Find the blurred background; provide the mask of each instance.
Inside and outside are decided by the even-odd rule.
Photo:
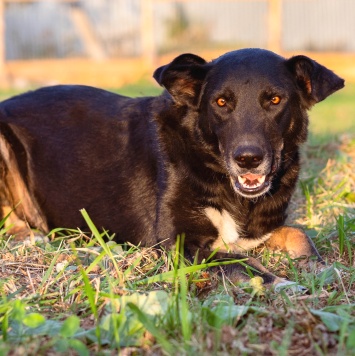
[[[153,71],[156,66],[182,52],[193,52],[211,59],[229,50],[244,47],[258,47],[267,48],[287,56],[296,53],[313,52],[316,58],[323,54],[324,60],[332,66],[340,67],[341,74],[354,76],[355,58],[355,0],[174,0],[0,0],[0,54],[1,86],[25,86],[29,84],[44,84],[58,82],[77,82],[95,85],[116,87],[135,80]]]
[[[210,60],[230,50],[246,47],[258,47],[267,48],[288,57],[295,54],[305,54],[333,70],[339,75],[345,78],[347,85],[346,89],[328,105],[324,107],[322,114],[326,117],[315,131],[326,132],[330,130],[334,133],[355,130],[355,0],[152,0],[0,0],[0,88],[6,94],[0,94],[1,99],[15,92],[39,86],[62,83],[85,84],[116,90],[122,89],[127,95],[147,95],[159,93],[160,89],[151,78],[155,68],[170,61],[176,56],[184,52],[191,52]]]

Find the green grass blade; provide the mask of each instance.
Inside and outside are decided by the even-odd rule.
[[[112,252],[108,246],[105,242],[98,230],[89,216],[85,209],[81,209],[80,211],[85,220],[87,224],[94,236],[96,238],[100,245],[109,257],[111,260],[114,266],[121,284],[122,286],[123,284],[123,275],[117,264],[117,263],[113,256]]]
[[[339,252],[341,256],[342,256],[344,252],[345,242],[345,230],[344,219],[344,215],[339,215],[337,219],[337,229],[339,241]]]
[[[181,273],[186,274],[192,273],[208,268],[212,267],[228,265],[232,264],[239,263],[245,266],[244,262],[249,259],[241,259],[239,260],[232,260],[224,261],[212,262],[196,265],[189,266],[181,268]],[[142,284],[140,283],[149,284],[157,282],[162,282],[173,281],[174,277],[177,273],[174,271],[168,271],[170,272],[165,272],[151,277],[145,278],[136,282],[136,284]]]
[[[95,294],[90,282],[89,278],[85,271],[85,270],[81,265],[80,267],[80,271],[84,284],[84,289],[86,296],[87,296],[90,308],[94,316],[96,323],[96,327],[95,331],[98,340],[99,348],[101,344],[101,332],[100,328],[98,324],[98,313],[95,301]]]

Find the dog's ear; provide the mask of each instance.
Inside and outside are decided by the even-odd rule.
[[[298,85],[304,93],[307,100],[310,105],[320,102],[333,93],[344,87],[344,80],[325,67],[308,57],[301,55],[293,57],[286,61],[286,65],[295,77]]]
[[[170,64],[160,67],[155,71],[153,76],[157,82],[169,92],[177,104],[182,105],[196,106],[198,104],[203,83],[209,68],[204,59],[194,54],[182,54],[173,60]]]

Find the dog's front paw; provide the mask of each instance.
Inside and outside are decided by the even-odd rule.
[[[282,226],[272,232],[270,238],[266,242],[266,246],[271,250],[287,252],[291,258],[304,258],[317,260],[319,262],[323,262],[322,258],[319,254],[311,238],[300,229],[287,226]]]

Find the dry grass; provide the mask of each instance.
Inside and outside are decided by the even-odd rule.
[[[291,206],[291,214],[298,224],[303,225],[312,236],[321,253],[327,260],[328,268],[322,272],[311,267],[299,266],[297,261],[291,261],[280,255],[271,255],[265,250],[258,250],[259,257],[276,273],[294,280],[308,288],[307,294],[265,291],[258,296],[248,284],[234,285],[224,276],[220,278],[197,269],[187,275],[175,271],[175,279],[146,284],[139,282],[144,278],[175,270],[173,254],[151,249],[142,249],[128,245],[123,248],[111,242],[101,245],[97,236],[76,231],[66,234],[62,232],[41,238],[30,237],[25,241],[19,242],[3,233],[0,242],[0,319],[2,323],[0,334],[0,353],[12,355],[35,354],[111,354],[117,350],[122,354],[193,354],[312,355],[351,354],[354,346],[355,328],[355,294],[354,290],[355,274],[355,215],[353,194],[355,190],[354,162],[355,142],[351,137],[344,136],[339,143],[320,147],[309,147],[305,149],[302,183]],[[142,313],[130,306],[132,294],[140,306]],[[36,324],[38,314],[46,320]],[[345,237],[342,243],[339,238],[342,229]],[[157,308],[161,310],[153,315],[149,314]],[[98,241],[93,245],[94,237]]]

